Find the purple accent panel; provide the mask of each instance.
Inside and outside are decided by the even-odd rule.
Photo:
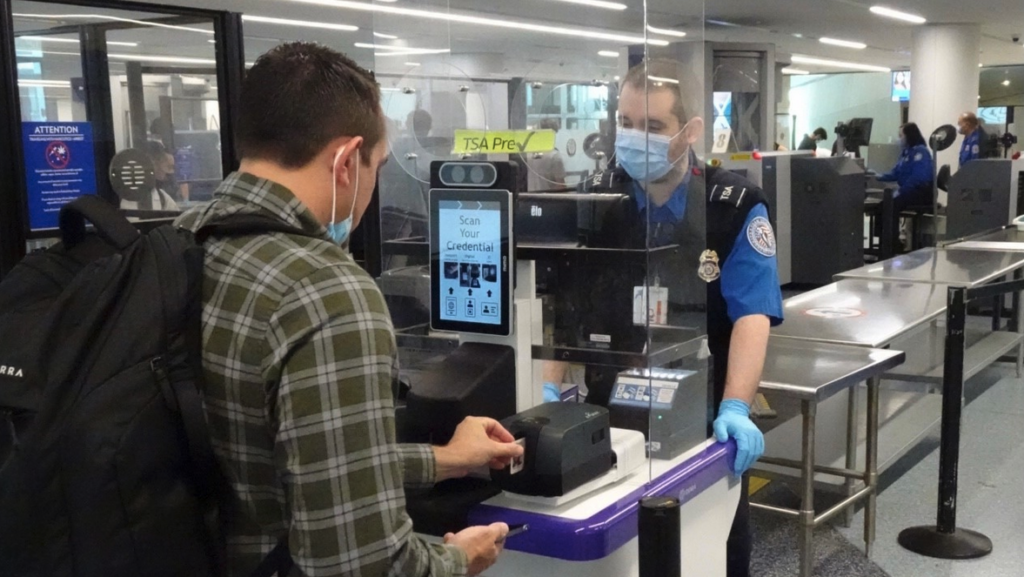
[[[687,502],[730,473],[736,450],[734,441],[725,444],[716,443],[701,453],[633,492],[588,519],[576,520],[481,504],[470,511],[469,518],[470,525],[484,525],[496,522],[512,524],[529,524],[529,530],[508,540],[505,545],[507,549],[536,555],[577,562],[592,561],[605,558],[637,536],[637,517],[640,499],[647,496],[672,496],[680,499],[681,503]]]

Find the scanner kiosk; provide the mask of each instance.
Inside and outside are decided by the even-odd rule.
[[[429,216],[430,334],[399,339],[401,361],[406,364],[402,342],[446,341],[451,347],[417,369],[400,398],[398,413],[400,442],[445,443],[465,415],[498,418],[524,448],[524,457],[505,469],[440,484],[426,492],[407,491],[407,506],[417,531],[429,539],[470,526],[500,521],[530,528],[506,540],[504,554],[486,574],[501,577],[551,573],[568,576],[621,577],[640,576],[642,500],[653,496],[679,509],[676,545],[660,552],[680,559],[684,576],[725,576],[725,544],[739,498],[740,481],[729,471],[736,449],[707,438],[710,359],[703,344],[704,326],[692,313],[704,305],[704,282],[661,282],[671,276],[670,259],[691,256],[692,247],[609,246],[591,218],[580,246],[534,239],[518,247],[515,238],[517,201],[538,202],[534,197],[519,199],[520,168],[512,162],[440,161],[432,163]],[[540,368],[544,362],[576,363],[595,375],[585,402],[542,403]],[[581,320],[593,326],[599,316],[607,338],[590,338],[564,326]],[[564,201],[595,206],[588,195],[566,195]],[[541,296],[559,305],[545,319]],[[601,210],[615,210],[608,198],[601,198]],[[650,315],[659,302],[670,312]],[[546,279],[538,284],[537,268],[545,270]],[[581,289],[594,298],[581,300]],[[703,237],[702,225],[693,237]]]

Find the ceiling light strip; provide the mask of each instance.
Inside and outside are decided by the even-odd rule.
[[[849,62],[794,55],[791,62],[798,64],[816,65],[818,66],[840,68],[864,71],[881,72],[891,72],[891,68],[879,66]]]
[[[418,18],[426,20],[434,20],[500,28],[512,29],[582,38],[592,40],[607,40],[626,43],[648,43],[652,45],[667,46],[668,42],[663,40],[647,39],[641,36],[562,27],[505,19],[491,18],[466,14],[426,10],[343,0],[288,0],[292,2],[316,5]]]
[[[687,33],[671,29],[660,28],[648,25],[647,30],[652,33],[659,34],[676,37],[686,37]]]
[[[60,14],[58,15],[42,14],[15,13],[11,15],[18,18],[31,19],[41,19],[64,20],[70,19],[89,20],[97,19],[131,23],[144,26],[178,30],[213,35],[214,31],[195,28],[132,19],[99,14]]]
[[[353,25],[328,23],[286,19],[253,15],[243,15],[241,19],[245,22],[250,22],[281,25],[298,27],[324,29],[349,32],[358,31],[359,27]]]
[[[555,0],[565,3],[569,3],[589,6],[599,8],[621,11],[626,9],[628,5],[616,2],[612,2],[601,0]]]
[[[896,10],[881,6],[872,6],[869,10],[874,14],[904,21],[916,24],[923,24],[927,22],[927,19],[921,16],[916,15]]]
[[[860,42],[829,38],[827,37],[823,37],[818,40],[824,44],[860,50],[866,48],[867,44]]]

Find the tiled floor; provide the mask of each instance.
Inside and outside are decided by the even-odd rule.
[[[964,413],[959,474],[958,525],[985,533],[994,543],[994,553],[982,559],[967,561],[944,561],[923,557],[902,549],[897,542],[898,532],[909,526],[934,523],[937,487],[938,451],[934,451],[884,490],[878,498],[879,510],[874,561],[893,577],[1021,577],[1024,573],[1024,504],[1019,483],[1024,475],[1024,381],[1015,378],[1009,365],[1000,365],[978,376],[977,380],[993,380],[998,381],[967,405]],[[850,529],[839,529],[853,544],[860,545],[862,516],[859,512]]]

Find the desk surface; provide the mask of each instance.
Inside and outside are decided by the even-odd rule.
[[[946,308],[948,285],[856,279],[845,279],[786,300],[784,304],[784,323],[772,329],[773,336],[827,343],[877,348],[883,347],[900,336],[939,316]]]
[[[905,353],[897,351],[864,348],[803,341],[772,336],[769,341],[766,361],[762,377],[761,388],[806,400],[821,401],[872,377],[878,376],[902,363],[905,359]]]
[[[1017,269],[1024,267],[1024,253],[927,248],[836,275],[836,279],[858,278],[870,280],[882,280],[932,284],[941,284],[971,288],[987,283],[1007,275]]]

